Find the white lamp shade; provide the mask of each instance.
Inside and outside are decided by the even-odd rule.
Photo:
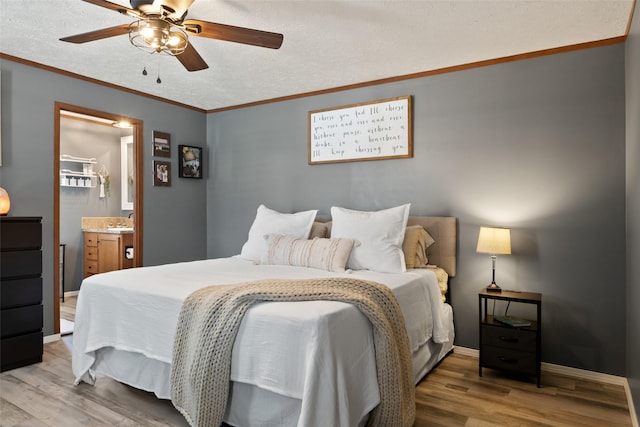
[[[485,253],[494,255],[501,254],[511,254],[511,248],[510,229],[506,228],[482,227],[480,229],[476,251],[480,253]]]

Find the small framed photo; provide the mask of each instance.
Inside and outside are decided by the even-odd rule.
[[[186,145],[179,145],[179,177],[185,178],[202,179],[202,149],[201,147]]]
[[[171,157],[171,149],[170,134],[153,130],[153,155],[157,157]]]
[[[171,186],[171,163],[166,161],[158,161],[154,160],[154,186]]]

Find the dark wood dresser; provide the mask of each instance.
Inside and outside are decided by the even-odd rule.
[[[0,332],[1,336],[0,349],[0,372],[42,361],[43,344],[42,265],[42,232],[41,217],[0,217]]]

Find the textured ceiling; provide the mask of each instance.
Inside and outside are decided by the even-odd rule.
[[[228,24],[284,34],[282,48],[275,50],[191,36],[190,41],[211,68],[188,73],[175,58],[148,54],[130,45],[126,35],[79,45],[61,42],[58,38],[131,22],[133,18],[78,0],[0,0],[0,52],[206,110],[216,109],[421,72],[519,54],[624,36],[634,0],[416,0],[412,1],[336,0],[196,0],[189,10],[188,18]],[[128,7],[128,0],[110,0]],[[155,83],[159,72],[162,84]],[[147,76],[141,75],[144,67],[148,72]]]

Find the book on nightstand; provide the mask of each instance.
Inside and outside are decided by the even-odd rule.
[[[510,316],[494,316],[494,320],[508,325],[514,327],[526,327],[531,326],[531,322],[528,320],[514,317]]]

